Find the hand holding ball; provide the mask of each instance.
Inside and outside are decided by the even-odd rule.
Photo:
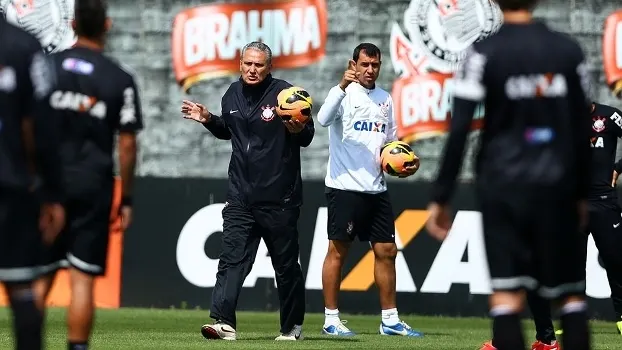
[[[381,148],[381,164],[383,171],[389,175],[403,178],[415,174],[419,168],[419,159],[415,154],[411,147],[407,143],[400,141],[392,141]]]
[[[277,106],[276,111],[279,116],[285,121],[293,120],[298,121],[303,124],[307,122],[311,117],[311,113],[313,101],[308,92],[304,89],[300,87],[292,87],[282,90],[277,97]]]

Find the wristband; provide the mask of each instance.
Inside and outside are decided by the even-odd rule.
[[[132,197],[128,196],[122,196],[121,202],[121,206],[132,206],[133,202]]]

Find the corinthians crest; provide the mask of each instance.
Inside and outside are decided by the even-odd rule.
[[[390,41],[392,62],[398,74],[407,74],[431,72],[450,73],[454,71],[465,55],[465,51],[471,44],[488,36],[497,31],[502,23],[502,13],[496,4],[491,0],[412,0],[404,15],[404,26],[411,40],[406,38],[398,23],[393,24]]]
[[[392,90],[399,139],[408,142],[443,135],[448,130],[451,117],[451,94],[453,83],[453,75],[466,55],[468,49],[472,44],[489,36],[498,30],[502,23],[502,13],[497,5],[491,0],[412,0],[404,14],[403,23],[408,38],[398,23],[393,23],[390,40],[390,56],[395,72],[400,76],[394,82]],[[483,107],[479,106],[472,125],[473,130],[482,127]]]
[[[46,53],[50,53],[63,50],[74,44],[75,40],[75,36],[71,27],[71,23],[73,16],[74,0],[0,0],[0,14],[10,22],[19,27],[29,32],[38,38]]]

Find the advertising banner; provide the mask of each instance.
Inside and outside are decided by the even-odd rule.
[[[74,0],[0,0],[0,15],[5,18],[11,23],[26,30],[38,38],[46,53],[51,53],[63,50],[71,46],[75,43],[75,35],[71,26],[74,15]]]
[[[622,10],[618,10],[607,17],[604,30],[602,48],[603,46],[603,60],[606,82],[611,88],[614,94],[622,98]]]
[[[472,44],[496,32],[502,23],[502,12],[492,0],[411,0],[410,5],[404,13],[403,22],[408,38],[396,21],[392,26],[390,40],[390,52],[394,70],[399,76],[393,83],[392,95],[396,105],[395,111],[398,122],[398,137],[407,142],[442,135],[448,130],[451,116],[451,101],[453,81],[453,74],[466,54],[466,49]],[[476,112],[472,127],[477,130],[482,127],[483,107]]]
[[[136,193],[135,224],[128,230],[125,241],[121,306],[144,307],[209,308],[217,268],[222,230],[222,215],[227,187],[225,180],[175,179],[142,178],[137,184]],[[424,210],[428,196],[428,185],[424,183],[397,183],[389,186],[396,215],[396,240],[399,251],[396,262],[399,312],[435,315],[487,316],[487,297],[491,292],[481,228],[481,218],[473,203],[473,188],[466,186],[459,187],[453,207],[458,210],[450,237],[441,244],[429,237],[424,228],[428,213]],[[327,247],[327,213],[323,182],[304,183],[305,196],[299,223],[301,252],[300,261],[305,277],[309,312],[323,312],[321,270]],[[344,312],[361,313],[378,313],[378,295],[373,279],[373,256],[367,243],[355,242],[346,262],[341,287],[340,309]],[[277,310],[278,306],[273,270],[266,246],[261,243],[254,266],[244,284],[239,306],[239,310]],[[593,315],[597,317],[612,317],[612,311],[606,274],[598,261],[598,252],[590,237],[587,266],[587,292],[590,298]]]
[[[174,72],[177,81],[185,91],[198,82],[239,72],[241,49],[248,43],[254,41],[262,41],[272,49],[273,59],[273,68],[278,69],[304,67],[324,58],[327,35],[327,12],[325,0],[270,0],[272,1],[252,2],[218,3],[185,9],[176,15],[173,23],[171,48]]]

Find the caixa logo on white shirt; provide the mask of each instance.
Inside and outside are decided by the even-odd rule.
[[[468,285],[470,294],[479,295],[486,295],[491,293],[490,281],[481,224],[481,213],[474,211],[459,211],[456,216],[450,233],[439,249],[421,285],[417,287],[410,266],[417,263],[417,256],[407,256],[403,250],[406,246],[417,243],[417,236],[428,215],[424,210],[413,210],[407,209],[396,220],[396,230],[395,237],[398,250],[396,261],[397,282],[396,289],[400,292],[416,292],[430,294],[448,294],[454,284]],[[218,260],[208,257],[205,252],[205,243],[211,235],[222,232],[223,228],[222,212],[225,203],[215,203],[207,206],[194,213],[186,223],[179,234],[176,251],[177,264],[180,272],[186,280],[197,287],[210,288],[215,286]],[[317,211],[317,215],[305,284],[306,290],[322,290],[321,270],[328,246],[326,227],[328,216],[327,208],[321,206]],[[586,266],[587,278],[587,296],[602,299],[610,297],[610,290],[605,270],[598,263],[598,251],[591,236],[588,245]],[[342,291],[367,291],[373,284],[373,264],[368,265],[359,261],[356,267],[345,273],[341,287]],[[244,282],[243,287],[254,287],[259,278],[274,279],[274,273],[266,245],[261,241],[255,262],[250,273]],[[462,259],[466,252],[468,262]]]
[[[366,131],[375,132],[386,133],[386,124],[381,122],[361,121],[356,121],[353,125],[354,130],[361,131]]]

